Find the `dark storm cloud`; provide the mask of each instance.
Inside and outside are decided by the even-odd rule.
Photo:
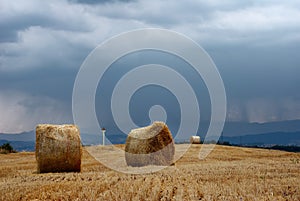
[[[298,75],[300,69],[298,68],[299,62],[297,55],[300,50],[300,47],[291,47],[291,46],[272,48],[256,48],[243,46],[243,48],[232,48],[226,51],[225,50],[226,48],[219,50],[210,50],[208,51],[217,65],[227,86],[227,93],[232,96],[236,94],[242,99],[247,99],[255,97],[262,97],[267,96],[271,98],[276,98],[279,94],[283,96],[292,96],[300,98],[299,94],[295,93],[300,83]]]
[[[71,121],[71,100],[72,88],[75,78],[80,66],[90,51],[103,41],[121,32],[144,27],[158,27],[170,29],[184,34],[191,38],[204,47],[214,60],[224,81],[227,93],[228,102],[228,120],[245,121],[268,121],[300,118],[300,99],[298,91],[300,68],[300,59],[298,55],[300,51],[300,3],[296,1],[283,2],[279,1],[200,1],[189,0],[185,1],[125,1],[62,0],[44,1],[31,0],[25,1],[9,1],[1,0],[0,5],[0,121],[0,132],[11,132],[29,130],[40,120],[52,122]],[[34,113],[30,119],[27,114]],[[55,112],[59,118],[55,119]],[[21,121],[27,117],[28,121]],[[16,124],[20,125],[17,129]]]
[[[219,69],[223,79],[226,89],[228,101],[228,119],[233,120],[257,121],[261,122],[299,118],[300,94],[297,92],[300,85],[300,81],[298,76],[300,72],[298,67],[300,61],[297,57],[297,52],[300,52],[300,47],[294,47],[294,45],[289,45],[284,47],[280,46],[276,48],[256,48],[244,46],[238,49],[230,48],[218,50],[214,49],[208,51],[214,60]]]

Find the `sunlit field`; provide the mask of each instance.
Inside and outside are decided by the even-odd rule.
[[[37,174],[35,156],[34,152],[24,153],[0,154],[0,200],[300,200],[300,154],[273,150],[235,147],[217,145],[207,158],[203,160],[198,159],[199,148],[204,145],[192,145],[186,154],[172,166],[166,168],[158,172],[148,174],[136,175],[125,174],[108,169],[88,154],[84,148],[82,163],[82,173],[55,173]],[[182,146],[176,144],[176,148]],[[123,145],[118,145],[123,149]]]

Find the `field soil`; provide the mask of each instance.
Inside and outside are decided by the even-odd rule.
[[[173,166],[167,167],[159,171],[146,174],[126,174],[112,170],[103,165],[90,155],[87,148],[97,152],[97,147],[84,147],[82,162],[82,171],[78,173],[54,173],[36,174],[37,167],[34,152],[28,152],[5,154],[0,154],[0,200],[79,200],[197,200],[236,200],[240,201],[249,200],[300,200],[300,154],[272,150],[223,146],[217,145],[213,151],[203,160],[199,160],[199,151],[202,145],[192,145],[189,149]],[[120,161],[120,155],[111,153],[111,161]],[[176,145],[176,149],[180,150],[182,145]],[[122,150],[125,145],[118,145]],[[107,145],[106,149],[110,149]]]

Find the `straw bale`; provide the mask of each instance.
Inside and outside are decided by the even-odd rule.
[[[127,165],[130,166],[136,167],[150,165],[163,165],[165,166],[173,164],[175,149],[174,143],[171,132],[169,130],[166,124],[162,122],[155,122],[151,125],[143,128],[133,129],[129,134],[126,141],[125,150],[125,157]]]
[[[200,142],[200,136],[191,136],[190,139],[190,143],[193,144],[200,144],[201,140]]]
[[[45,124],[41,124],[36,126],[36,149],[37,171],[38,173],[55,172],[81,172],[81,163],[82,149],[81,145],[80,132],[77,126],[73,125],[57,125]]]

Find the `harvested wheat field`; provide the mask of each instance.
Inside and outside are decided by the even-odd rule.
[[[300,154],[271,150],[221,146],[216,146],[207,158],[200,161],[198,155],[200,147],[205,145],[194,144],[182,158],[176,162],[175,166],[168,167],[158,172],[140,175],[133,175],[116,172],[105,167],[89,155],[84,148],[81,173],[50,173],[40,174],[36,173],[37,166],[34,153],[24,153],[4,154],[0,155],[0,200],[240,200],[300,200]],[[181,145],[176,145],[176,149]],[[123,148],[123,145],[118,145]]]

